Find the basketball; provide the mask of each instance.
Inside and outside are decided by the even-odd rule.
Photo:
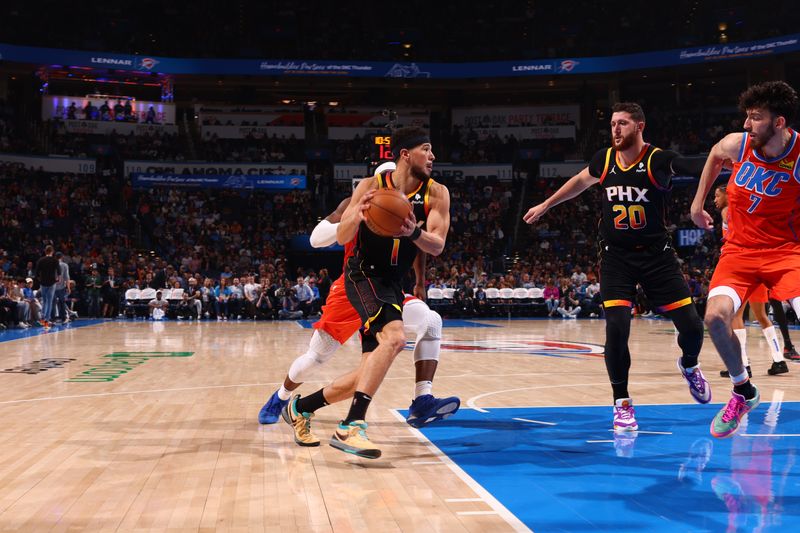
[[[369,208],[365,211],[366,223],[367,227],[374,233],[381,236],[391,236],[395,235],[399,232],[404,221],[412,211],[412,207],[409,201],[400,191],[393,189],[386,189],[382,188],[377,190],[369,203]]]

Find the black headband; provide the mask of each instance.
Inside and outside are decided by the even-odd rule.
[[[407,149],[409,150],[415,147],[423,144],[430,143],[430,139],[429,135],[421,135],[407,139],[404,143],[392,146],[392,150],[395,156],[395,157],[399,157],[401,149]]]

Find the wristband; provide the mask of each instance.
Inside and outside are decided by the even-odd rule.
[[[417,240],[421,235],[422,231],[420,227],[416,226],[413,232],[409,235],[409,240],[413,241]]]

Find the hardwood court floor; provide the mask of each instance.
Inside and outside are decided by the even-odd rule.
[[[314,430],[324,442],[319,448],[296,447],[285,423],[262,427],[257,421],[258,410],[282,380],[293,357],[304,352],[311,332],[295,323],[103,322],[0,343],[0,386],[3,429],[0,439],[0,531],[377,531],[523,531],[526,526],[400,418],[394,410],[407,408],[413,391],[413,367],[411,351],[400,355],[373,403],[368,416],[370,437],[383,448],[383,458],[373,461],[349,456],[326,445],[335,423],[346,412],[347,404],[326,407],[314,420]],[[438,395],[460,395],[463,409],[471,407],[610,405],[611,394],[602,358],[603,320],[499,320],[446,323],[443,352],[433,391]],[[631,392],[638,404],[689,403],[688,392],[674,365],[678,352],[669,322],[636,319],[632,328],[631,349],[633,360]],[[764,398],[780,388],[786,401],[800,401],[800,365],[791,365],[789,375],[766,377],[769,358],[758,328],[749,328],[749,347],[756,381]],[[299,389],[306,394],[357,364],[360,349],[352,338],[314,381]],[[729,382],[718,375],[721,364],[708,338],[701,359],[719,401],[727,401]]]

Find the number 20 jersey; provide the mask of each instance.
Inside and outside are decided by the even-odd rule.
[[[603,242],[620,248],[637,249],[659,244],[668,240],[665,220],[667,203],[669,198],[671,175],[667,156],[658,148],[645,144],[635,161],[626,167],[621,162],[617,151],[613,147],[598,151],[591,160],[589,167],[590,174],[600,180],[602,213],[599,225],[600,233]]]
[[[784,152],[775,158],[767,158],[752,147],[750,135],[744,133],[738,159],[734,164],[727,188],[728,202],[728,231],[725,237],[725,247],[763,248],[776,248],[786,245],[800,245],[800,170],[798,164],[800,145],[797,132],[790,129],[790,140]]]

